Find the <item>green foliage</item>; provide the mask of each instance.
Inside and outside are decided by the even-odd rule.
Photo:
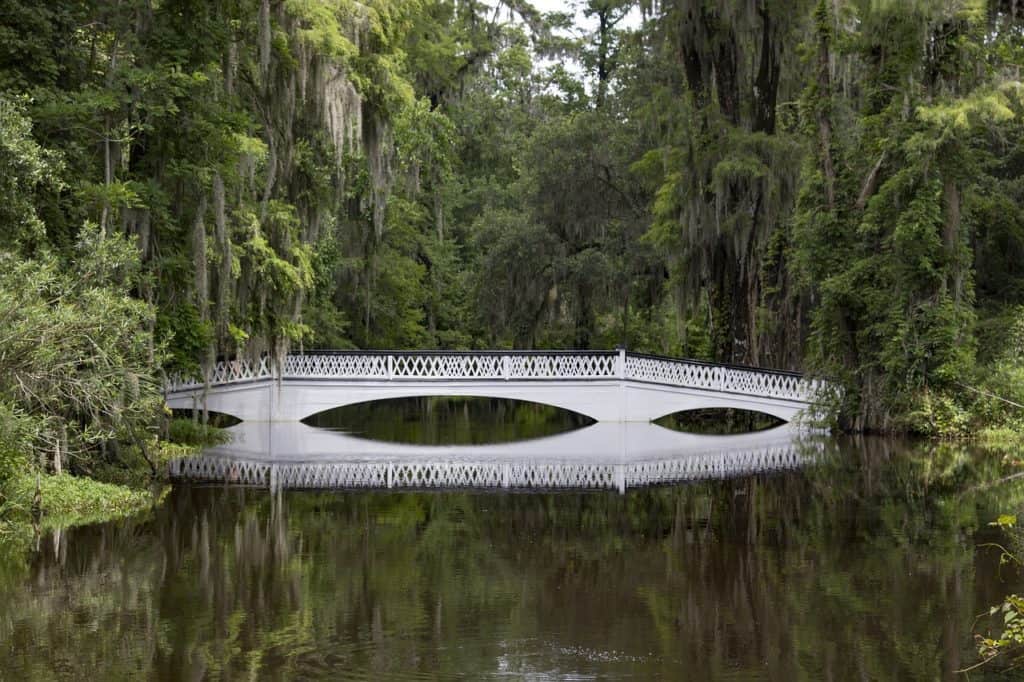
[[[0,401],[0,510],[5,502],[5,486],[10,480],[26,471],[29,466],[29,455],[38,437],[38,423],[27,417],[8,403]]]
[[[169,374],[180,374],[186,376],[196,375],[199,369],[198,360],[214,338],[213,325],[208,321],[203,321],[196,306],[186,303],[173,306],[163,306],[157,309],[155,329],[155,338],[162,347],[167,349],[165,368]]]
[[[987,662],[1001,654],[1009,651],[1013,651],[1024,645],[1024,599],[1016,595],[1009,595],[1002,604],[990,608],[989,616],[1002,616],[1002,633],[996,638],[978,636],[978,653]]]
[[[39,510],[45,521],[45,528],[62,528],[101,522],[133,515],[152,507],[159,500],[153,493],[96,481],[89,478],[61,474],[36,477],[24,475],[11,482],[8,487],[10,497],[21,509],[30,509],[38,487]]]
[[[44,236],[44,226],[40,218],[34,201],[37,190],[48,184],[53,189],[60,188],[57,173],[59,166],[56,155],[42,148],[31,136],[31,121],[25,114],[24,102],[10,99],[0,93],[0,224],[3,228],[7,247],[13,250],[41,246]]]
[[[597,28],[573,27],[569,13],[542,15],[525,2],[496,11],[484,4],[431,0],[150,3],[138,0],[53,7],[11,0],[0,29],[0,218],[12,259],[32,258],[56,279],[92,253],[117,267],[90,276],[115,283],[116,296],[95,295],[86,309],[107,305],[115,327],[143,329],[129,355],[155,378],[163,372],[197,374],[220,356],[280,354],[292,347],[628,347],[813,371],[841,383],[843,425],[856,429],[901,429],[951,437],[984,428],[1018,428],[1021,374],[1012,358],[995,358],[1009,312],[1024,300],[1024,202],[1020,19],[1002,3],[787,2],[731,3],[679,0],[643,5],[649,21],[632,28],[625,19],[636,3],[602,0],[579,4]],[[117,417],[81,442],[95,444],[107,437],[145,442],[142,413],[157,414],[150,390],[148,402],[116,429]]]
[[[168,425],[168,440],[175,444],[193,446],[210,446],[224,444],[230,440],[229,434],[222,429],[212,425],[199,423],[190,419],[180,418],[173,418]]]
[[[909,409],[902,413],[896,426],[899,430],[946,439],[967,437],[972,431],[971,415],[958,401],[955,396],[947,394],[938,394],[926,390],[913,396],[913,401]]]
[[[978,650],[981,661],[967,669],[969,670],[992,663],[1001,657],[1007,659],[1008,665],[1019,665],[1021,661],[1021,653],[1024,648],[1024,599],[1015,594],[1010,594],[999,604],[992,606],[987,614],[989,623],[989,635],[976,634]],[[1017,528],[1017,514],[1000,514],[997,519],[989,523],[1007,535],[1016,546],[1020,546],[1022,537],[1021,531]],[[1000,551],[999,566],[1010,564],[1020,567],[1021,563],[1019,551],[1012,551],[997,543],[988,544]],[[991,634],[993,627],[999,634]]]
[[[816,368],[841,380],[846,386],[845,424],[854,428],[904,429],[941,436],[965,435],[990,420],[975,412],[975,396],[965,393],[976,372],[978,311],[992,295],[996,278],[1000,289],[1014,276],[983,267],[989,258],[988,247],[971,236],[989,231],[982,217],[990,209],[992,188],[1003,184],[1000,156],[1005,148],[999,137],[1019,125],[1018,89],[1002,72],[970,67],[985,53],[985,41],[1006,39],[990,30],[985,13],[964,7],[922,4],[909,13],[885,4],[847,8],[861,20],[860,28],[825,33],[813,47],[833,51],[854,63],[865,86],[863,97],[850,100],[820,90],[820,75],[814,75],[802,101],[808,133],[833,134],[828,150],[819,147],[807,159],[789,248],[800,280],[819,302],[811,314],[810,361]],[[826,201],[826,161],[834,165],[849,160],[834,173],[835,204]],[[1018,219],[1022,205],[1002,204],[1007,213],[995,222],[997,232]],[[936,41],[934,49],[922,51],[914,47],[922,39]],[[990,344],[981,346],[982,360],[991,357]]]
[[[109,441],[122,441],[144,450],[150,428],[163,402],[155,374],[153,338],[145,330],[153,324],[153,307],[129,295],[139,282],[137,250],[123,238],[102,235],[96,228],[84,228],[72,261],[62,268],[52,256],[23,261],[8,253],[0,253],[0,320],[5,332],[0,337],[0,401],[5,405],[4,430],[5,451],[21,452],[20,469],[25,472],[30,452],[39,451],[45,461],[54,458],[54,468],[63,466],[87,471],[109,456],[102,453]]]

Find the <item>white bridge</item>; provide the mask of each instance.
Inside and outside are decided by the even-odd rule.
[[[376,400],[428,396],[460,396],[502,398],[534,402],[571,410],[600,422],[648,422],[668,414],[704,408],[732,408],[765,413],[790,422],[812,406],[824,383],[790,372],[721,365],[620,351],[537,351],[408,352],[348,351],[289,354],[279,364],[268,359],[219,361],[206,379],[174,379],[166,387],[166,402],[171,408],[208,410],[228,414],[249,422],[296,422],[327,409]]]

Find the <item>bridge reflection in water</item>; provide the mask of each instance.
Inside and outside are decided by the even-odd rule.
[[[243,423],[228,430],[233,438],[230,444],[209,449],[201,456],[171,461],[170,474],[175,480],[223,483],[285,489],[351,489],[355,488],[428,489],[452,488],[549,490],[554,489],[608,489],[623,492],[630,488],[789,470],[811,464],[824,447],[824,437],[786,426],[767,431],[733,436],[709,436],[680,433],[649,423],[599,423],[556,436],[490,445],[425,446],[373,441],[298,423]]]

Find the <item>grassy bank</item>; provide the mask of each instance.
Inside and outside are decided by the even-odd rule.
[[[24,523],[38,518],[39,525],[45,529],[103,522],[132,515],[150,508],[162,499],[163,492],[143,489],[136,489],[123,485],[102,482],[90,478],[61,473],[36,477],[27,475],[17,477],[5,486],[7,516],[10,523]]]
[[[168,426],[166,440],[153,440],[147,449],[150,458],[148,463],[140,457],[125,457],[125,461],[135,461],[136,467],[97,469],[93,476],[37,472],[24,468],[0,483],[0,543],[29,535],[36,531],[106,522],[142,513],[160,503],[169,490],[163,478],[167,463],[172,459],[195,455],[205,447],[226,442],[230,439],[223,429],[193,423],[188,420],[174,419]],[[28,462],[33,459],[23,455],[19,461]]]

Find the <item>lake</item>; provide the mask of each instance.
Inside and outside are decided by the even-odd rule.
[[[651,425],[603,430],[536,408],[451,403],[424,409],[390,405],[385,414],[351,413],[360,429],[333,415],[332,429],[241,424],[236,443],[211,450],[205,475],[179,479],[163,504],[143,517],[42,535],[28,562],[0,559],[0,678],[16,680],[83,679],[431,679],[904,680],[965,679],[954,672],[978,660],[973,634],[988,623],[976,617],[1022,586],[1019,574],[999,562],[999,550],[980,546],[1002,538],[988,523],[1022,498],[1019,484],[991,485],[1005,473],[1001,456],[964,448],[876,439],[844,439],[772,430],[741,436],[693,436]],[[287,462],[292,473],[335,467],[477,466],[480,479],[396,478],[330,490],[330,481],[306,491],[314,477],[237,480],[237,468],[269,457]],[[608,476],[582,488],[549,472],[610,466]],[[548,478],[485,478],[507,464],[510,470],[548,472]],[[717,455],[720,463],[708,471],[690,464]],[[652,470],[674,472],[654,480]]]

